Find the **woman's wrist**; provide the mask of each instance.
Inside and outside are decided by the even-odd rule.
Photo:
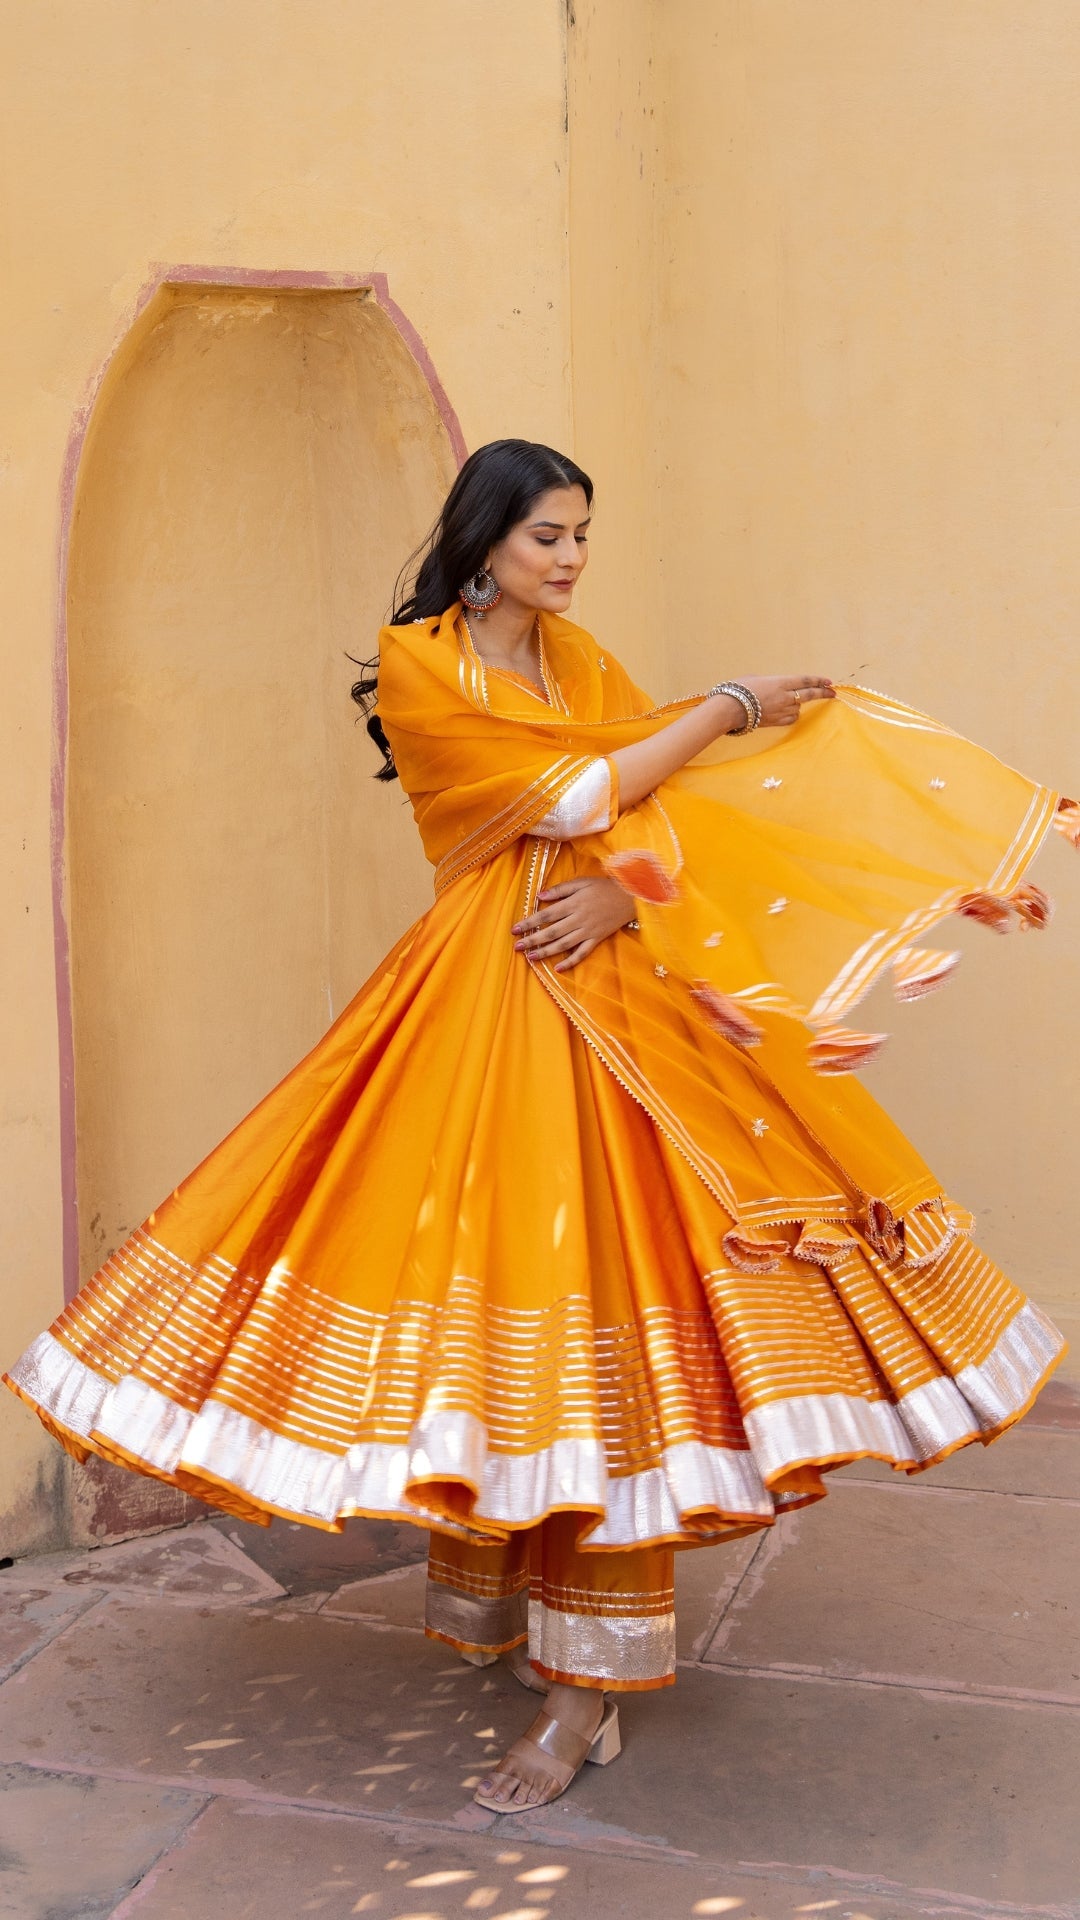
[[[707,698],[724,698],[738,709],[739,720],[737,725],[729,727],[725,730],[734,734],[745,734],[754,730],[762,724],[762,706],[755,692],[743,683],[735,681],[726,681],[716,685],[708,690]]]
[[[747,729],[748,710],[736,696],[717,687],[709,690],[705,697],[707,706],[712,710],[718,721],[717,736]]]

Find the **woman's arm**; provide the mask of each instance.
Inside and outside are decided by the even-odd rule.
[[[638,802],[720,736],[743,729],[748,709],[735,697],[717,692],[669,723],[650,738],[590,761],[545,816],[531,824],[530,832],[546,839],[571,840],[608,828],[622,811]],[[794,723],[805,699],[833,697],[831,681],[798,675],[790,678],[757,678],[738,683],[754,692],[761,709],[761,726],[786,726]]]
[[[581,876],[541,893],[538,909],[511,929],[516,949],[535,960],[559,960],[556,971],[569,970],[634,916],[635,904],[618,883],[608,876]],[[744,706],[731,696],[715,694],[647,740],[612,753],[610,759],[616,771],[620,809],[633,805],[718,738],[743,726],[746,716]],[[834,697],[833,684],[827,679],[797,676],[747,679],[739,683],[754,692],[762,708],[761,726],[794,725],[806,700]],[[587,829],[569,817],[580,809],[571,805],[562,819],[557,808],[541,828],[553,838],[571,838]],[[605,763],[595,762],[599,774]]]
[[[610,757],[618,776],[620,810],[634,805],[721,736],[742,729],[746,719],[745,707],[731,695],[712,694],[690,712],[683,714],[648,739],[614,752]],[[802,704],[811,699],[833,698],[834,689],[830,680],[803,676],[747,679],[739,683],[755,693],[762,710],[761,726],[789,726],[797,721]]]

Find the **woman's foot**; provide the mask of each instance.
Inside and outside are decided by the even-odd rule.
[[[520,1739],[514,1742],[498,1768],[481,1781],[474,1796],[477,1803],[498,1813],[513,1812],[547,1805],[565,1791],[587,1759],[606,1765],[620,1750],[616,1703],[606,1703],[601,1689],[551,1685],[547,1705]]]

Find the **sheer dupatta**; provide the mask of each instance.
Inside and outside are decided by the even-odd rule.
[[[844,685],[833,702],[810,702],[795,728],[721,740],[636,805],[620,811],[612,753],[656,733],[702,696],[654,708],[583,629],[546,615],[541,625],[549,704],[483,665],[455,604],[439,620],[383,630],[379,707],[440,891],[523,835],[574,842],[578,865],[608,871],[634,896],[644,945],[657,968],[686,993],[692,1012],[741,1046],[760,1042],[763,1015],[785,1016],[809,1029],[809,1062],[820,1073],[845,1072],[869,1059],[885,1036],[856,1033],[840,1024],[889,967],[901,1001],[929,992],[947,977],[959,956],[916,944],[955,911],[997,928],[1043,926],[1052,910],[1046,895],[1022,877],[1053,823],[1076,843],[1079,810],[941,724],[881,694]]]

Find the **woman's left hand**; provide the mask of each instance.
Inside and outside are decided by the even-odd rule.
[[[541,892],[539,909],[512,927],[516,951],[526,953],[529,958],[551,961],[562,955],[555,970],[564,972],[582,960],[603,941],[635,916],[635,902],[617,882],[605,875],[581,876]]]

